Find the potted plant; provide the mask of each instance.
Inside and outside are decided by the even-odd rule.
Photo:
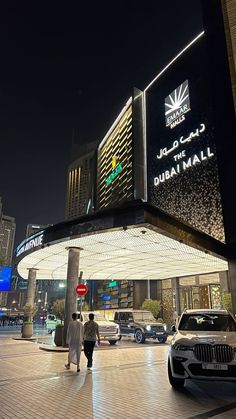
[[[33,318],[37,311],[37,309],[35,305],[32,305],[28,303],[27,302],[23,308],[24,312],[24,319],[22,329],[22,338],[31,338],[33,334]]]
[[[52,309],[53,314],[57,317],[56,318],[60,320],[60,323],[56,325],[54,340],[55,345],[58,346],[62,346],[63,340],[63,333],[64,327],[63,325],[65,313],[65,300],[63,299],[59,299],[54,302]]]
[[[64,328],[63,324],[57,324],[56,327],[55,331],[54,342],[56,346],[62,346],[63,340],[63,332]]]

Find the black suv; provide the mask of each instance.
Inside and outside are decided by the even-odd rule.
[[[153,316],[151,312],[143,310],[124,310],[116,310],[114,314],[114,321],[119,325],[120,329],[121,336],[134,336],[136,343],[144,343],[146,338],[150,338],[157,339],[161,343],[165,343],[167,339],[167,329],[166,325],[157,321]]]

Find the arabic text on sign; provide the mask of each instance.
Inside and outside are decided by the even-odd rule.
[[[203,124],[200,124],[200,128],[198,128],[194,131],[191,132],[188,137],[185,137],[185,139],[182,135],[179,140],[175,140],[173,143],[172,147],[169,149],[166,148],[168,147],[164,147],[163,149],[160,149],[160,151],[159,155],[155,156],[160,160],[163,156],[166,156],[179,147],[180,145],[191,142],[195,137],[199,137],[201,133],[205,131],[205,124],[201,123]]]

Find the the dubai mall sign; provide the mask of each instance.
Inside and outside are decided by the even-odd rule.
[[[190,132],[186,137],[182,136],[178,139],[174,140],[170,148],[165,147],[160,149],[159,153],[156,156],[157,160],[165,159],[170,153],[172,160],[173,165],[166,170],[154,177],[154,187],[158,186],[165,181],[174,177],[185,171],[190,168],[207,160],[214,156],[214,154],[210,147],[206,147],[199,149],[198,153],[193,154],[188,157],[188,146],[192,141],[196,141],[202,137],[202,133],[206,130],[205,124],[201,123],[195,130]]]

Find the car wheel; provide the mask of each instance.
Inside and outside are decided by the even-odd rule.
[[[109,340],[110,345],[115,345],[116,343],[116,341],[114,340]]]
[[[144,343],[145,341],[145,336],[140,329],[137,329],[135,332],[135,341],[140,344],[140,343]]]
[[[165,343],[167,339],[166,337],[161,337],[157,339],[159,340],[158,341],[161,343]]]
[[[184,386],[185,380],[186,379],[181,379],[173,377],[170,364],[170,360],[168,360],[168,375],[169,381],[172,387],[176,389],[182,388]]]

